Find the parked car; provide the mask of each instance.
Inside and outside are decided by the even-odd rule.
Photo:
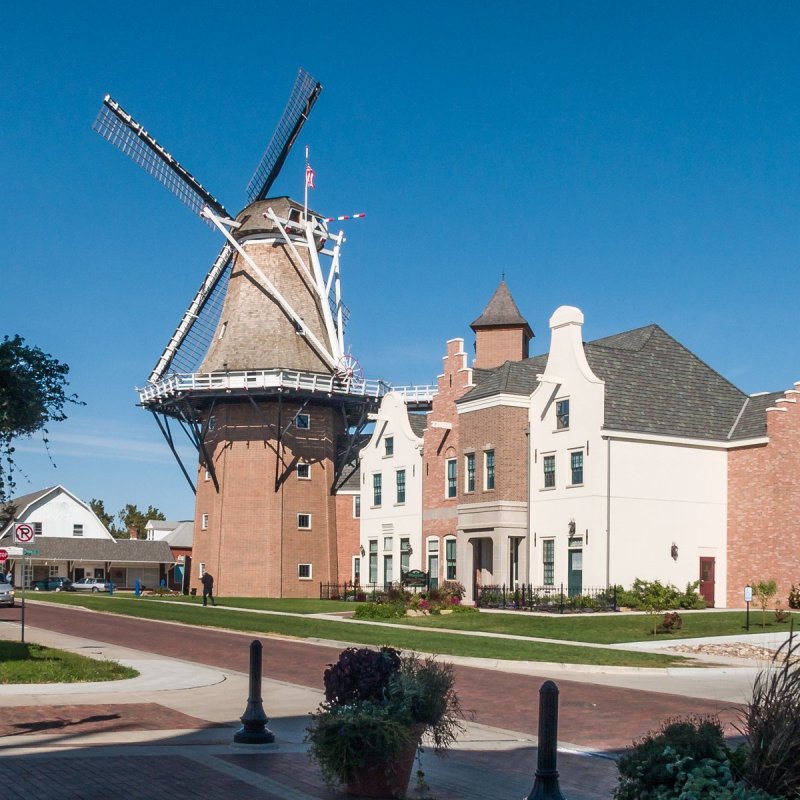
[[[4,576],[0,575],[0,606],[15,606],[15,591],[12,583],[7,582]]]
[[[31,587],[36,591],[74,591],[74,587],[73,583],[70,579],[62,577],[57,577],[44,580],[34,581]]]
[[[95,593],[107,590],[107,584],[105,580],[91,577],[86,577],[78,581],[74,581],[72,585],[74,590],[83,591],[91,591]]]

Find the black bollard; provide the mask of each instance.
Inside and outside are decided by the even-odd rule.
[[[538,757],[534,785],[526,800],[565,800],[559,785],[557,763],[558,696],[559,692],[557,685],[552,681],[548,680],[540,687],[540,700],[538,734]]]
[[[249,694],[246,709],[240,719],[243,724],[242,728],[234,734],[234,743],[259,744],[272,743],[275,739],[274,735],[266,726],[268,718],[264,710],[261,694],[262,670],[262,643],[255,639],[250,646]]]

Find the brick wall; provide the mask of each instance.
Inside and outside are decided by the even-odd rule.
[[[207,441],[221,489],[216,493],[212,480],[205,480],[205,468],[199,467],[193,553],[192,586],[199,587],[199,566],[202,562],[214,577],[218,595],[286,597],[317,597],[319,583],[337,580],[337,565],[335,499],[332,494],[334,443],[342,425],[334,409],[310,404],[303,410],[311,415],[311,430],[289,427],[277,452],[276,435],[299,410],[299,405],[284,402],[279,426],[277,402],[259,403],[261,414],[249,402],[218,404],[214,410],[215,428]],[[299,480],[295,467],[299,460],[311,464],[311,480]],[[301,564],[312,564],[312,580],[299,580],[297,567]],[[298,513],[311,514],[311,530],[298,530]],[[208,529],[203,530],[203,514],[208,514]]]
[[[476,331],[476,339],[474,367],[486,369],[501,365],[507,361],[518,361],[528,357],[528,340],[524,329],[517,327],[494,327],[487,329],[480,329]]]
[[[800,584],[800,403],[795,402],[800,396],[800,384],[795,384],[796,389],[785,393],[784,399],[775,403],[775,410],[767,411],[767,426],[768,444],[730,451],[728,462],[728,606],[743,607],[743,588],[748,582],[775,579],[778,584],[778,598],[787,607],[788,594],[792,584]]]
[[[354,494],[337,494],[335,499],[336,507],[336,520],[338,563],[338,582],[342,583],[352,580],[352,556],[358,553],[360,537],[360,520],[353,517]],[[364,573],[365,561],[362,558],[362,577]]]
[[[528,423],[528,409],[498,405],[489,408],[463,413],[459,416],[461,459],[466,452],[474,452],[476,468],[475,489],[474,493],[467,493],[461,481],[459,487],[459,503],[495,502],[501,500],[527,502],[526,468],[527,460],[527,438],[525,433]],[[484,490],[484,452],[491,449],[495,451],[495,490]]]
[[[459,483],[463,482],[463,462],[459,450],[459,420],[455,403],[472,385],[472,372],[468,367],[468,358],[463,348],[464,342],[461,338],[448,341],[446,354],[443,360],[443,372],[438,378],[438,392],[433,401],[423,438],[423,519],[421,548],[425,548],[425,540],[430,536],[440,536],[440,580],[444,578],[444,545],[441,541],[445,536],[455,536],[457,528],[457,510],[458,498],[446,498],[446,463],[448,458],[457,458],[457,479]],[[433,421],[451,425],[450,429],[432,427]],[[423,569],[427,570],[427,561],[423,555]]]

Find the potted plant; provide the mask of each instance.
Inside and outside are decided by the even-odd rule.
[[[385,647],[378,651],[367,648],[348,648],[341,653],[336,664],[330,665],[324,674],[325,700],[311,716],[311,721],[306,731],[310,757],[317,762],[328,785],[345,784],[349,793],[365,797],[404,797],[420,740],[426,732],[431,737],[435,753],[439,754],[451,744],[462,729],[460,704],[453,687],[454,679],[452,665],[437,662],[433,657],[419,658],[414,655],[401,655],[396,649]]]

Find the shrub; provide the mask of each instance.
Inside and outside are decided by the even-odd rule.
[[[342,651],[336,664],[329,665],[324,674],[325,697],[327,702],[336,705],[345,705],[363,701],[371,701],[378,702],[383,700],[383,689],[388,683],[389,677],[400,669],[401,661],[399,653],[392,648],[385,647],[378,651],[365,648],[348,648]]]
[[[800,588],[792,584],[788,599],[788,604],[791,609],[800,609]]]
[[[707,606],[705,599],[700,596],[698,589],[701,581],[697,581],[687,583],[686,588],[682,595],[678,599],[678,606],[683,609],[701,609]]]
[[[405,616],[405,606],[401,603],[390,603],[386,602],[378,603],[369,603],[365,602],[357,607],[354,614],[354,618],[359,619],[366,619],[377,620],[398,618]]]
[[[651,732],[635,743],[632,751],[622,756],[618,762],[619,784],[614,796],[618,800],[638,800],[649,797],[679,797],[680,773],[687,773],[694,765],[717,766],[729,762],[729,750],[725,744],[721,726],[716,718],[692,716],[685,719],[668,719],[657,732]]]
[[[450,606],[453,613],[458,614],[467,613],[465,614],[475,613],[479,613],[479,609],[473,606],[469,606],[461,604]]]
[[[762,612],[762,628],[766,627],[766,612],[771,600],[777,593],[777,587],[776,580],[770,580],[757,582],[751,582],[754,597]]]
[[[674,632],[682,629],[682,618],[677,612],[673,611],[665,614],[659,628],[659,632]]]
[[[746,776],[752,785],[778,796],[800,797],[800,641],[792,634],[777,651],[767,668],[760,671],[755,680],[751,698],[742,713],[740,732],[746,737],[747,755],[745,766]]]

